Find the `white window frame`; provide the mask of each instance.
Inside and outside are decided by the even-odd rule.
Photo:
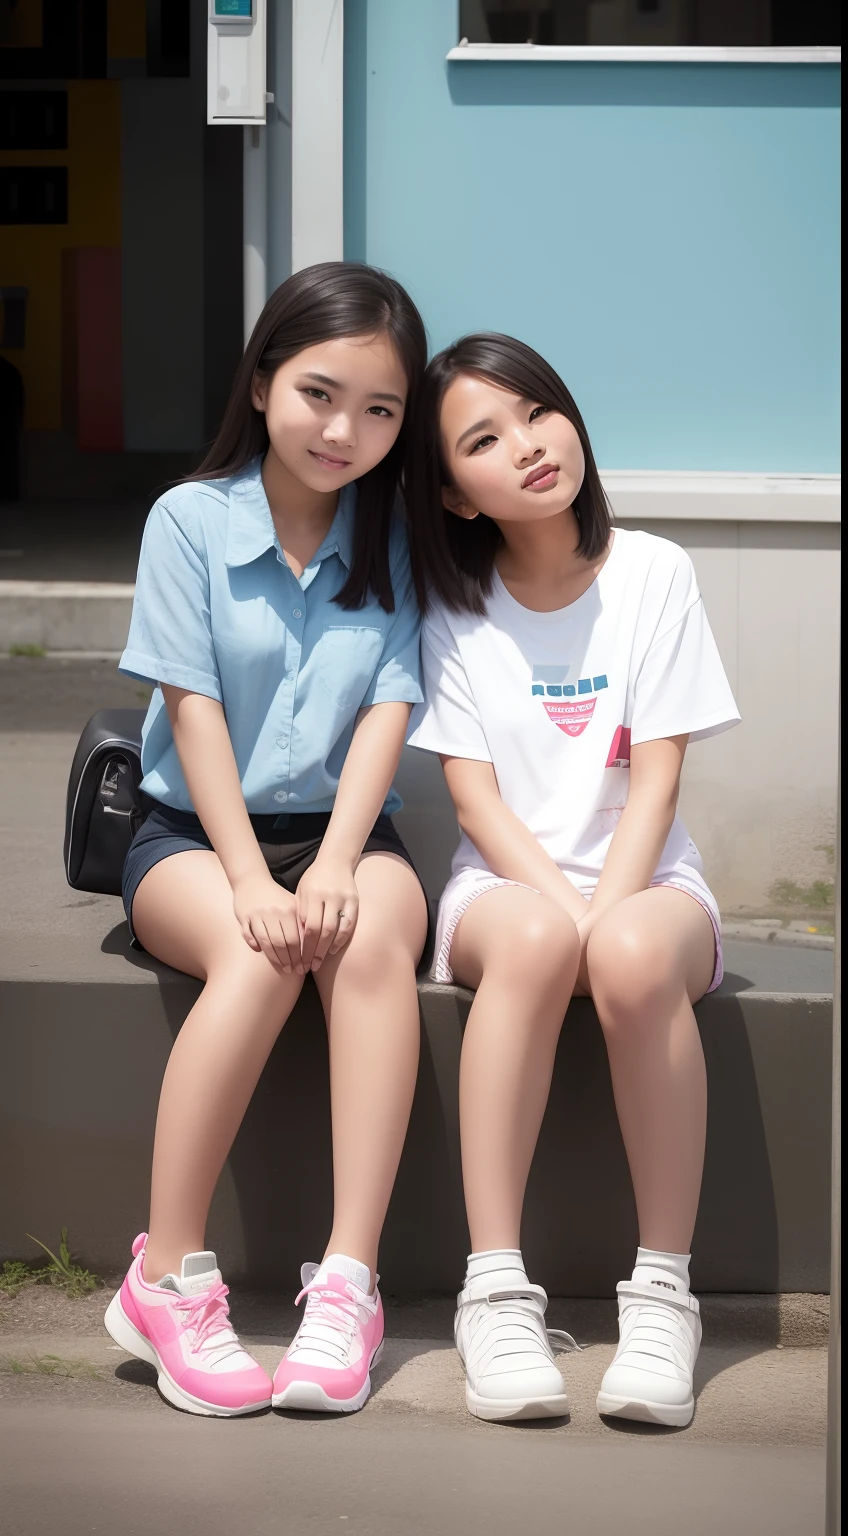
[[[628,62],[778,64],[841,64],[841,47],[745,47],[618,45],[559,45],[471,43],[464,40],[446,54],[447,62],[502,62],[543,63],[576,61],[591,62]]]

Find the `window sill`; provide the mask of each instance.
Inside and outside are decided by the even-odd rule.
[[[841,47],[729,47],[606,45],[561,45],[555,46],[470,43],[462,43],[449,51],[446,57],[448,62],[516,62],[549,63],[553,62],[700,63],[776,64],[841,64]]]
[[[651,471],[601,471],[602,483],[619,518],[626,519],[756,522],[841,523],[841,477],[837,475],[804,475],[715,472]]]

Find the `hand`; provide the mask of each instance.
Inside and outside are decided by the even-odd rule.
[[[301,953],[303,972],[317,971],[327,954],[336,955],[349,941],[357,923],[359,902],[352,866],[344,861],[320,855],[301,878],[297,890],[297,905],[301,936]]]
[[[271,874],[254,874],[237,883],[233,889],[233,904],[235,915],[247,944],[256,952],[263,952],[274,967],[286,974],[296,971],[303,975],[301,960],[301,945],[296,898],[273,880]]]

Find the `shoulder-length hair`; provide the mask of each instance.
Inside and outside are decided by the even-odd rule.
[[[271,378],[280,365],[308,347],[333,339],[385,334],[394,345],[407,377],[408,397],[400,434],[386,457],[358,481],[352,566],[335,600],[346,610],[363,607],[371,591],[385,611],[393,613],[395,605],[389,563],[389,538],[392,515],[406,453],[409,426],[427,359],[426,333],[419,312],[404,288],[387,274],[361,263],[326,262],[300,270],[272,293],[255,326],[236,374],[219,432],[202,463],[189,481],[223,479],[235,475],[270,447],[265,415],[253,406],[251,395],[255,379]]]
[[[484,614],[493,583],[496,555],[504,539],[496,523],[483,514],[468,522],[444,509],[442,492],[451,482],[442,451],[441,406],[448,387],[462,375],[475,375],[524,398],[564,415],[576,429],[585,459],[585,476],[573,504],[580,530],[577,553],[591,561],[607,546],[611,528],[611,510],[601,483],[585,424],[572,396],[553,368],[529,346],[511,337],[495,333],[479,333],[462,338],[433,358],[425,372],[412,425],[406,477],[412,571],[419,603],[424,612],[436,597],[452,610]]]

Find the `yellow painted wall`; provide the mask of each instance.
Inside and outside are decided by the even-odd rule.
[[[69,165],[69,221],[67,225],[4,226],[0,243],[0,286],[25,286],[30,289],[26,322],[26,344],[23,351],[9,350],[4,353],[23,374],[26,397],[26,427],[50,430],[61,427],[61,269],[63,248],[86,246],[121,246],[121,82],[107,81],[71,81],[68,86],[68,150],[60,151],[0,152],[0,165]]]

